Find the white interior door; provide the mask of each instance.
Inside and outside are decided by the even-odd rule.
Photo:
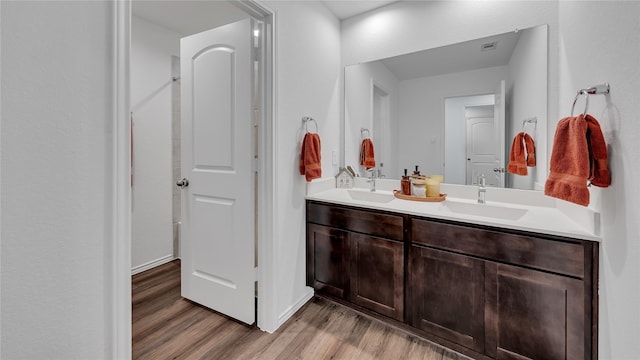
[[[467,107],[465,111],[466,123],[466,144],[467,160],[466,185],[477,185],[477,176],[484,174],[487,186],[499,186],[499,177],[494,175],[494,170],[496,166],[496,134],[494,126],[494,105],[478,106]]]
[[[252,22],[250,18],[181,39],[181,88],[182,174],[189,182],[183,181],[183,196],[181,238],[181,264],[182,296],[193,301],[249,324],[255,321],[254,283],[256,279],[254,254],[255,222],[252,126]]]

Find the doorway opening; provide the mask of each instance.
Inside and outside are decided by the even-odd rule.
[[[272,161],[272,84],[273,54],[272,50],[273,18],[271,11],[253,2],[211,1],[188,2],[178,1],[131,1],[118,6],[119,49],[127,53],[131,39],[130,56],[117,63],[123,77],[118,82],[118,94],[127,96],[123,103],[129,103],[128,116],[118,121],[130,124],[131,132],[118,129],[118,146],[130,145],[131,159],[118,158],[117,167],[122,174],[131,172],[131,187],[119,184],[119,199],[124,199],[130,194],[131,204],[123,200],[117,207],[121,219],[117,231],[123,234],[121,244],[115,245],[123,250],[116,255],[116,264],[130,264],[126,284],[123,269],[117,270],[116,288],[121,297],[129,294],[127,301],[131,305],[130,288],[131,272],[140,272],[180,257],[179,230],[181,219],[177,217],[180,191],[175,191],[180,147],[177,121],[180,117],[180,86],[182,79],[179,71],[179,44],[180,38],[235,22],[242,19],[252,18],[257,26],[251,30],[251,43],[259,49],[255,58],[251,58],[253,78],[251,86],[252,103],[249,110],[252,131],[248,135],[251,145],[252,191],[248,193],[255,215],[255,230],[253,240],[256,252],[250,256],[254,263],[252,293],[259,294],[254,309],[258,312],[257,324],[262,330],[271,331],[276,327],[274,316],[268,312],[272,297],[264,285],[270,282],[270,260],[266,252],[272,239],[272,213],[267,210],[273,186]],[[118,332],[118,353],[126,355],[130,336],[131,317],[123,298],[118,300],[118,316],[114,325]],[[144,201],[155,186],[162,194],[158,203]],[[161,215],[162,227],[154,227],[154,211]],[[151,233],[162,230],[162,241]],[[160,169],[163,175],[157,178],[152,175]],[[121,118],[125,110],[118,107]],[[260,272],[256,267],[259,260],[261,264]]]
[[[372,84],[372,132],[373,142],[376,148],[377,177],[386,177],[384,163],[390,164],[390,143],[391,99],[388,91],[385,91],[381,85],[373,81]]]
[[[484,106],[469,106],[465,107],[466,141],[466,151],[465,155],[467,160],[466,175],[465,185],[479,185],[478,177],[484,177],[488,186],[499,186],[500,184],[497,178],[492,175],[496,166],[497,149],[495,145],[500,139],[496,138],[494,115],[494,105],[486,105]]]
[[[492,106],[496,103],[494,94],[483,94],[481,95],[474,95],[445,98],[445,164],[444,175],[448,183],[472,185],[468,182],[467,175],[468,163],[466,138],[467,136],[466,116],[465,112],[467,107],[476,106]],[[460,139],[465,139],[465,141],[460,141]]]
[[[249,17],[247,13],[227,2],[132,1],[130,69],[130,93],[132,132],[132,243],[131,247],[132,273],[137,273],[179,257],[179,238],[181,191],[174,183],[180,178],[180,112],[180,38],[198,33]]]

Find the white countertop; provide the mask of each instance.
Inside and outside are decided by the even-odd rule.
[[[380,202],[369,200],[356,200],[353,195],[367,195],[353,193],[357,192],[370,193],[369,185],[357,178],[356,185],[353,189],[335,189],[335,179],[321,180],[308,184],[306,199],[366,208],[461,222],[561,236],[585,240],[600,242],[599,229],[599,214],[591,209],[544,196],[543,192],[508,189],[487,188],[485,204],[477,204],[477,188],[472,186],[441,184],[441,193],[447,193],[447,199],[443,202],[421,202],[394,198],[389,200],[388,196],[393,196],[392,189],[399,189],[399,180],[377,180],[375,192],[386,202]],[[525,212],[519,219],[513,220],[485,215],[484,209],[489,214],[493,210],[507,210],[503,213]],[[474,215],[452,211],[446,203],[453,203],[464,208],[480,209],[481,215]],[[488,207],[483,209],[483,205]]]

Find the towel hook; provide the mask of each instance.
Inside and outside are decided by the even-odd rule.
[[[305,123],[305,128],[307,132],[309,132],[308,127],[308,123],[312,121],[315,125],[316,129],[316,133],[318,133],[319,128],[317,123],[316,120],[310,117],[303,117],[302,120],[303,123]]]
[[[366,137],[370,137],[371,136],[370,133],[369,129],[365,128],[362,128],[360,129],[362,138],[366,138],[365,136],[365,132],[366,132],[368,136]]]
[[[579,90],[574,99],[571,110],[571,116],[573,116],[575,105],[580,95],[584,95],[585,97],[585,106],[583,114],[583,116],[586,116],[588,110],[589,100],[589,94],[588,90],[584,89],[580,89],[582,90]]]

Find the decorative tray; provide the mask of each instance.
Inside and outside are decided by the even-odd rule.
[[[395,197],[400,199],[413,201],[430,202],[441,202],[445,200],[447,195],[448,194],[440,194],[440,196],[436,197],[424,197],[409,195],[401,194],[403,193],[399,190],[393,190],[393,193]]]

